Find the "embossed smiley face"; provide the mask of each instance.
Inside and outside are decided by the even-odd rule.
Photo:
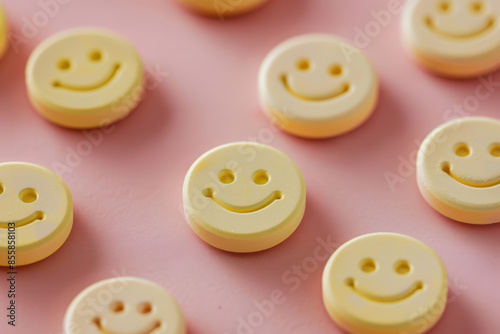
[[[417,176],[419,187],[424,197],[436,210],[453,219],[464,222],[476,224],[483,224],[500,222],[500,121],[488,118],[478,117],[460,119],[444,124],[432,132],[423,142],[419,152],[417,164]]]
[[[436,2],[435,12],[428,14],[425,18],[425,22],[429,29],[438,35],[442,35],[445,38],[450,38],[465,41],[469,39],[479,38],[493,32],[499,18],[497,14],[493,12],[494,7],[490,6],[491,1],[485,0],[442,0]]]
[[[214,192],[214,187],[210,186],[205,188],[202,192],[205,197],[212,200],[212,201],[223,209],[235,213],[254,213],[265,209],[275,202],[284,198],[282,191],[278,190],[271,191],[268,195],[257,201],[249,204],[243,205],[234,204],[218,197],[228,197],[220,195],[225,191],[221,191],[217,197]],[[264,170],[256,170],[252,175],[252,181],[259,186],[264,186],[269,183],[271,177],[268,171]],[[223,185],[229,185],[235,182],[236,179],[234,170],[229,169],[224,169],[219,172],[218,181]],[[234,201],[234,198],[230,198]]]
[[[184,317],[177,303],[168,292],[159,286],[146,280],[128,277],[122,277],[99,282],[84,290],[73,300],[66,313],[64,321],[64,328],[65,334],[75,334],[79,333],[92,334],[185,334],[186,328]]]
[[[403,301],[410,298],[424,288],[424,285],[422,281],[409,282],[408,287],[402,290],[389,294],[383,295],[373,291],[365,290],[360,286],[359,281],[352,277],[348,277],[345,281],[346,286],[352,289],[353,292],[366,299],[383,303],[389,303]],[[359,267],[363,273],[370,274],[378,270],[388,270],[393,269],[395,274],[402,275],[406,275],[410,273],[412,269],[412,265],[406,260],[399,260],[394,263],[392,267],[386,268],[379,268],[378,262],[371,258],[364,258],[359,263]]]
[[[300,136],[317,138],[337,135],[348,131],[360,125],[372,112],[375,106],[378,92],[378,81],[377,76],[368,58],[359,50],[339,38],[327,35],[305,35],[293,38],[282,43],[270,52],[261,66],[259,77],[259,93],[262,107],[271,119],[287,131]]]
[[[92,320],[92,324],[102,333],[111,334],[148,334],[153,333],[162,327],[162,321],[155,319],[143,319],[148,318],[153,311],[153,305],[150,301],[141,302],[136,305],[129,305],[132,303],[115,300],[110,304],[108,304],[109,310],[100,315],[96,315]],[[129,327],[125,329],[121,328],[123,319],[120,319],[120,314],[124,313],[126,309],[131,311],[129,317],[134,317],[133,311],[136,312],[134,324],[137,324],[136,328]],[[119,327],[120,331],[116,331]]]
[[[63,180],[51,171],[40,166],[26,163],[2,163],[0,167],[0,266],[8,265],[7,259],[9,231],[15,230],[16,236],[16,265],[26,265],[43,259],[55,252],[66,240],[71,230],[73,221],[73,208],[71,195]]]
[[[482,47],[485,42],[489,39],[498,40],[500,13],[500,5],[498,2],[489,0],[412,0],[407,3],[405,10],[404,23],[416,36],[424,39],[433,36],[435,37],[427,42],[431,43],[434,40],[440,40],[445,43],[461,45],[473,43],[477,47]]]
[[[54,36],[40,44],[30,57],[27,67],[26,76],[27,86],[31,101],[40,113],[53,122],[64,126],[78,128],[94,127],[115,121],[124,116],[139,102],[131,98],[133,94],[137,94],[142,84],[143,69],[139,56],[135,48],[122,38],[113,34],[98,30],[72,30]]]
[[[297,59],[295,67],[283,74],[281,78],[283,85],[290,94],[295,97],[306,101],[317,102],[332,100],[348,93],[351,88],[351,84],[347,78],[345,71],[348,66],[345,58],[341,57],[334,61],[330,58],[322,56],[317,56],[310,59],[307,57]]]
[[[411,0],[406,3],[402,21],[403,27],[403,34],[412,52],[420,62],[435,72],[453,77],[473,77],[493,71],[500,66],[499,58],[500,54],[500,2],[489,0]]]
[[[234,143],[215,148],[201,156],[192,166],[186,176],[183,189],[184,207],[188,221],[195,232],[205,241],[215,247],[236,252],[248,252],[266,249],[279,243],[285,239],[296,229],[302,218],[305,206],[305,185],[301,172],[292,160],[283,153],[268,146],[252,143]]]
[[[325,305],[332,318],[342,327],[351,333],[367,333],[377,328],[377,333],[392,333],[401,332],[416,333],[417,328],[421,330],[420,320],[425,319],[429,329],[440,318],[446,304],[447,282],[447,275],[441,260],[428,246],[417,240],[400,234],[384,233],[367,234],[354,239],[337,249],[328,262],[323,273],[323,296]]]

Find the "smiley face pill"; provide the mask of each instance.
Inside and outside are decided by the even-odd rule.
[[[44,259],[59,249],[69,236],[73,222],[73,206],[72,199],[69,189],[61,178],[51,171],[43,167],[33,164],[17,162],[0,163],[0,266],[18,266],[30,264]],[[15,254],[11,252],[13,246],[15,246]],[[15,259],[15,264],[9,261]],[[9,257],[14,254],[15,258]]]
[[[235,16],[244,14],[254,10],[260,7],[269,1],[269,0],[197,0],[178,0],[190,8],[202,14],[221,18]]]
[[[402,20],[403,36],[408,49],[421,64],[430,70],[438,74],[449,77],[462,78],[474,77],[492,72],[500,67],[500,2],[495,0],[410,0],[405,5]]]
[[[430,133],[423,142],[419,150],[417,161],[417,182],[421,193],[427,202],[436,210],[447,217],[461,222],[473,224],[488,224],[500,222],[500,121],[494,119],[482,117],[471,117],[459,119],[443,124]]]
[[[385,233],[375,233],[361,236],[349,241],[337,249],[326,264],[322,278],[323,300],[328,313],[339,326],[349,333],[360,334],[411,334],[424,333],[431,329],[444,313],[447,297],[447,273],[438,255],[430,248],[418,240],[401,234]]]
[[[170,294],[161,287],[147,280],[129,277],[118,277],[93,284],[81,292],[71,303],[64,318],[64,334],[71,334],[186,334],[186,327],[184,316],[178,304]]]
[[[72,128],[94,128],[108,125],[123,118],[136,107],[142,97],[143,67],[139,55],[134,47],[125,40],[118,36],[101,30],[70,30],[53,36],[40,44],[33,52],[29,58],[26,70],[26,83],[30,100],[37,111],[47,119],[61,126]]]
[[[378,77],[369,59],[357,48],[334,36],[315,34],[295,37],[284,42],[272,50],[262,63],[259,75],[259,93],[261,106],[267,116],[283,130],[298,136],[313,138],[331,137],[345,133],[361,125],[373,113],[378,97]]]
[[[4,55],[7,48],[8,43],[7,34],[7,23],[4,11],[1,4],[0,5],[0,58]]]
[[[204,241],[217,248],[234,252],[254,252],[270,248],[280,243],[290,236],[298,226],[304,214],[306,193],[305,183],[302,174],[296,164],[281,151],[265,145],[248,142],[238,142],[217,147],[207,152],[195,161],[189,170],[184,181],[183,192],[184,208],[187,220],[195,233]]]

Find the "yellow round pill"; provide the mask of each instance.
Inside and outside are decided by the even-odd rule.
[[[189,170],[184,181],[183,192],[184,208],[187,219],[191,227],[200,238],[214,247],[233,252],[255,252],[275,246],[290,236],[299,225],[304,213],[306,193],[305,183],[302,174],[296,164],[284,153],[274,148],[260,144],[248,142],[238,142],[217,147],[207,152],[195,161]]]
[[[47,257],[59,249],[66,240],[71,230],[73,222],[73,206],[71,194],[63,180],[53,172],[43,167],[28,163],[12,162],[0,164],[0,266],[21,266],[39,261]]]
[[[205,15],[219,17],[221,18],[235,16],[247,13],[256,9],[260,7],[270,0],[178,0],[190,8],[200,13]]]
[[[410,51],[421,64],[430,70],[438,74],[450,77],[463,78],[474,77],[494,71],[500,67],[500,2],[496,0],[484,0],[480,1],[462,0],[410,0],[405,5],[402,19],[403,37]]]
[[[378,77],[369,59],[358,49],[346,42],[334,36],[323,34],[315,34],[295,37],[284,42],[273,49],[262,63],[259,75],[259,93],[261,106],[267,116],[283,130],[298,136],[313,138],[331,137],[345,133],[361,125],[373,113],[378,97]]]
[[[360,334],[414,334],[426,332],[432,328],[444,312],[447,298],[447,273],[438,255],[430,248],[419,240],[401,234],[385,233],[375,233],[358,237],[349,241],[337,249],[326,264],[322,278],[323,300],[328,313],[337,324],[349,333]]]
[[[183,314],[178,304],[172,296],[161,287],[147,280],[129,277],[119,277],[95,283],[84,290],[71,302],[64,319],[64,334],[132,334],[186,334],[186,326]]]
[[[430,133],[423,142],[419,150],[417,161],[417,180],[420,191],[428,203],[439,212],[450,218],[461,222],[473,224],[488,224],[500,222],[500,121],[494,119],[482,117],[471,117],[459,119],[443,124]]]
[[[33,105],[39,113],[49,120],[59,125],[71,128],[93,128],[108,125],[123,118],[136,107],[140,100],[142,92],[143,68],[139,55],[134,47],[121,37],[102,30],[70,30],[55,35],[43,42],[34,50],[29,59],[26,70],[26,83],[29,97]]]

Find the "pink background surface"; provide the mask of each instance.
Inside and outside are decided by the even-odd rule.
[[[431,333],[498,333],[500,326],[500,241],[500,226],[470,226],[452,221],[438,214],[426,204],[418,192],[412,164],[400,168],[400,160],[410,160],[424,137],[451,115],[446,111],[455,104],[471,102],[479,80],[455,81],[438,78],[423,71],[407,56],[401,46],[398,14],[363,49],[374,62],[381,79],[380,103],[373,117],[357,130],[337,138],[316,141],[300,139],[274,130],[258,106],[256,79],[260,63],[271,48],[285,39],[301,33],[324,32],[340,35],[352,41],[357,27],[363,29],[373,18],[370,11],[386,9],[389,1],[275,0],[260,10],[240,18],[222,21],[196,16],[172,1],[150,0],[74,0],[59,7],[59,12],[23,44],[11,49],[0,64],[0,161],[32,161],[53,169],[56,163],[69,165],[71,171],[60,172],[71,190],[75,205],[74,229],[63,248],[44,261],[18,269],[18,327],[8,327],[1,311],[0,333],[61,333],[64,313],[71,300],[83,289],[96,281],[122,274],[150,279],[168,289],[179,302],[186,316],[190,333],[237,334],[238,318],[247,319],[256,309],[255,303],[267,299],[275,288],[283,291],[286,300],[251,333],[341,333],[340,329],[330,320],[322,304],[320,283],[324,260],[302,278],[290,283],[292,266],[310,262],[320,237],[340,244],[362,234],[381,231],[405,233],[429,244],[442,258],[450,278],[450,302],[442,319]],[[303,172],[307,186],[307,210],[300,227],[288,240],[273,249],[255,254],[239,255],[216,250],[203,242],[191,231],[183,216],[181,191],[184,175],[193,161],[207,150],[221,144],[243,140],[256,140],[281,149],[295,160]],[[23,73],[27,58],[38,43],[55,32],[78,26],[104,27],[119,33],[136,45],[146,66],[169,73],[130,116],[116,125],[81,161],[67,160],[69,151],[82,147],[87,140],[83,132],[64,129],[48,123],[33,110],[26,95]],[[12,34],[22,35],[24,20],[30,20],[42,9],[36,0],[2,0],[8,15]],[[498,117],[500,94],[496,92],[466,113]],[[384,177],[385,172],[401,173],[403,180],[391,189]],[[5,279],[0,278],[1,310],[5,306],[7,287]],[[492,78],[500,82],[499,72]]]

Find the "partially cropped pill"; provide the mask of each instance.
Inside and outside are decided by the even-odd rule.
[[[71,302],[64,319],[64,334],[111,334],[186,334],[186,325],[184,316],[177,302],[167,291],[160,286],[147,280],[130,277],[119,277],[95,283],[84,290]]]
[[[0,163],[0,266],[7,266],[12,267],[30,264],[46,258],[60,248],[69,236],[73,223],[73,204],[70,192],[64,181],[53,172],[43,167],[34,164],[17,162]]]
[[[500,67],[500,2],[496,0],[483,0],[479,1],[463,0],[409,0],[405,4],[402,20],[404,42],[415,59],[426,68],[440,75],[457,78],[470,78],[493,72]]]
[[[420,241],[406,235],[391,233],[375,233],[360,236],[347,242],[337,249],[327,263],[322,277],[323,299],[326,309],[333,320],[348,333],[359,334],[416,334],[428,332],[441,317],[446,307],[448,286],[446,270],[439,256],[429,247]]]
[[[270,0],[178,0],[191,9],[205,15],[217,17],[221,19],[228,17],[240,15],[253,11],[260,7]]]
[[[495,119],[483,117],[467,117],[458,119],[446,123],[438,127],[429,134],[423,142],[419,150],[417,161],[417,181],[420,191],[427,202],[436,210],[447,217],[461,222],[473,224],[488,224],[500,222],[500,121]]]

